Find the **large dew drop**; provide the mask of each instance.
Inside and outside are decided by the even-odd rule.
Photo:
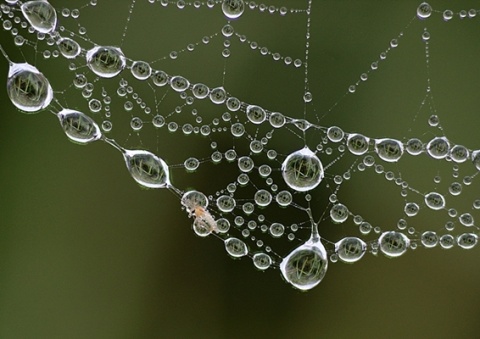
[[[88,116],[81,112],[73,110],[68,109],[64,109],[57,114],[61,125],[68,138],[72,141],[76,143],[82,144],[86,144],[97,140],[101,138],[102,136],[99,126]]]
[[[347,146],[350,152],[355,155],[361,155],[365,154],[368,151],[370,139],[360,134],[350,134],[347,139]]]
[[[364,241],[356,237],[346,237],[341,240],[335,244],[335,251],[338,256],[340,260],[346,263],[352,263],[356,262],[362,258],[366,251],[367,246]]]
[[[21,110],[28,113],[36,113],[45,108],[50,104],[53,98],[53,91],[47,78],[32,65],[25,63],[20,64],[12,63],[11,62],[7,82],[7,91],[10,99],[15,106]]]
[[[45,0],[41,1],[30,1],[26,2],[21,6],[21,10],[25,18],[35,30],[41,33],[47,34],[53,32],[56,26],[57,22],[57,17],[55,9]]]
[[[124,150],[124,158],[129,171],[134,180],[142,186],[149,188],[165,188],[170,186],[168,167],[166,163],[155,155],[147,151],[141,150]]]
[[[328,266],[328,261],[325,248],[320,240],[314,241],[311,238],[309,241],[295,249],[286,257],[282,261],[280,265],[280,269],[284,279],[297,289],[303,290],[307,290],[311,289],[320,283],[326,274]]]
[[[388,257],[398,257],[402,255],[406,252],[410,245],[410,241],[408,237],[402,233],[393,231],[388,232],[384,232],[380,237],[378,241],[379,242],[380,250]]]
[[[380,139],[375,141],[375,150],[378,156],[383,160],[389,162],[396,162],[400,159],[403,154],[404,150],[403,144],[397,140],[391,139]]]
[[[306,147],[288,155],[282,164],[281,171],[282,169],[282,175],[287,185],[294,190],[302,192],[311,190],[318,186],[324,177],[324,172],[322,164],[319,158],[308,148]]]
[[[450,144],[448,140],[444,137],[436,137],[429,142],[426,147],[427,152],[432,158],[437,159],[441,159],[446,158],[450,151]]]
[[[444,208],[445,208],[445,203],[446,205],[445,198],[441,194],[434,192],[432,192],[425,195],[425,202],[428,207],[434,210],[440,210]]]
[[[98,46],[89,50],[86,55],[86,59],[88,67],[97,75],[104,78],[112,78],[119,74],[125,67],[126,63],[126,59],[123,53],[120,48],[108,46],[104,47]]]
[[[242,0],[224,0],[222,4],[222,10],[225,16],[229,19],[235,19],[239,17],[243,14],[245,8],[244,1]]]
[[[234,237],[231,237],[227,239],[224,242],[227,253],[234,258],[239,258],[244,256],[248,254],[248,249],[244,241]]]

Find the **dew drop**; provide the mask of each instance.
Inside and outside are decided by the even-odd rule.
[[[253,257],[252,259],[255,267],[260,270],[264,270],[268,269],[271,265],[272,264],[272,260],[270,256],[268,254],[264,253],[256,253]]]
[[[254,124],[260,124],[266,120],[266,113],[264,109],[258,106],[253,105],[249,105],[247,108],[246,113],[248,120]]]
[[[261,189],[257,191],[254,196],[254,200],[257,205],[261,207],[265,207],[269,205],[270,204],[272,200],[272,196],[270,192],[266,190],[262,189]]]
[[[286,281],[296,288],[304,291],[309,290],[318,285],[322,280],[327,272],[328,264],[327,254],[325,248],[320,240],[315,241],[311,239],[309,241],[293,250],[288,256],[283,259],[280,265],[280,268],[282,275]]]
[[[225,89],[222,87],[218,87],[211,90],[209,96],[211,101],[215,104],[222,104],[226,101],[227,97],[227,95]]]
[[[185,78],[181,76],[175,76],[171,78],[170,82],[171,88],[177,92],[183,92],[188,89],[190,85],[189,81]]]
[[[441,194],[434,192],[432,192],[425,195],[425,202],[428,207],[434,210],[439,210],[445,208],[445,198]]]
[[[283,114],[276,112],[272,112],[269,117],[269,121],[272,127],[276,128],[280,128],[284,126],[286,121],[285,117]]]
[[[432,7],[426,2],[422,2],[417,9],[417,17],[420,19],[425,19],[431,16],[432,12]]]
[[[99,126],[95,123],[93,119],[81,112],[69,109],[64,109],[57,114],[60,121],[60,123],[65,133],[70,140],[76,143],[81,144],[86,144],[97,140],[101,138],[102,136]]]
[[[341,223],[345,222],[348,218],[349,214],[348,208],[344,205],[339,203],[333,206],[330,211],[330,216],[333,222],[336,223]]]
[[[351,153],[355,155],[361,155],[365,154],[368,150],[369,144],[369,138],[366,137],[360,134],[349,134],[348,138],[347,139],[347,146]]]
[[[232,212],[236,205],[236,202],[231,196],[223,195],[219,197],[218,197],[216,202],[217,206],[221,212],[227,213]]]
[[[474,248],[478,241],[478,237],[476,234],[472,233],[465,233],[457,237],[457,242],[458,246],[464,249],[469,249]]]
[[[40,1],[30,1],[26,2],[21,5],[21,10],[25,18],[36,31],[45,34],[53,32],[56,26],[57,22],[57,17],[55,9],[51,6],[49,2],[45,0]]]
[[[423,143],[421,140],[414,138],[407,140],[406,151],[411,155],[418,155],[422,153],[423,151]]]
[[[346,263],[352,263],[356,262],[361,259],[364,255],[367,247],[366,243],[362,240],[356,237],[346,237],[341,240],[335,244],[335,251],[338,256],[340,260]]]
[[[422,245],[426,248],[432,248],[436,246],[438,244],[439,240],[438,236],[435,232],[431,231],[427,231],[421,234],[421,241]]]
[[[287,156],[281,167],[282,175],[287,185],[294,190],[302,192],[311,190],[318,186],[324,177],[324,172],[322,164],[318,157],[307,147],[294,152]]]
[[[248,249],[244,241],[234,237],[230,237],[224,241],[225,247],[228,254],[234,258],[239,258],[244,256],[248,254]]]
[[[135,181],[142,186],[149,188],[163,188],[171,186],[169,179],[169,172],[167,164],[161,159],[152,153],[142,150],[124,150],[124,157],[127,168]]]
[[[446,157],[449,153],[450,149],[450,144],[448,140],[444,137],[436,137],[429,142],[426,147],[427,152],[432,158],[437,159],[442,159]]]
[[[108,46],[96,46],[88,51],[86,55],[86,59],[88,67],[97,75],[104,78],[112,78],[119,74],[125,67],[126,63],[126,59],[123,53],[120,48]]]
[[[342,129],[336,126],[331,126],[333,127],[329,127],[327,131],[327,136],[331,142],[340,142],[344,137],[344,133]]]
[[[408,237],[402,233],[393,231],[383,232],[378,241],[380,249],[387,257],[398,257],[404,254],[410,245],[410,241]]]
[[[53,91],[47,78],[35,67],[26,63],[17,64],[12,62],[10,65],[7,83],[7,89],[8,95],[13,104],[19,109],[27,113],[35,113],[47,107],[51,102],[53,98]]]
[[[80,53],[81,52],[81,48],[79,44],[75,41],[69,38],[62,38],[57,41],[57,46],[60,52],[65,58],[70,59],[76,58]]]
[[[152,70],[148,62],[142,61],[134,61],[131,67],[131,72],[134,77],[139,80],[144,80],[148,79],[151,75],[152,74]]]
[[[181,203],[186,209],[189,214],[193,214],[195,212],[195,208],[198,207],[205,209],[208,207],[208,200],[206,196],[201,192],[195,190],[191,190],[184,193],[181,199]]]

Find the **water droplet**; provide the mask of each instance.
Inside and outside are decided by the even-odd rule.
[[[440,245],[443,249],[449,249],[453,247],[455,243],[455,240],[453,236],[449,234],[446,234],[441,236],[439,241]]]
[[[211,101],[215,104],[223,104],[225,101],[227,97],[227,95],[225,89],[222,87],[218,87],[211,90],[209,96]]]
[[[224,0],[222,4],[222,10],[225,16],[229,19],[236,19],[242,15],[244,11],[245,7],[244,2],[243,0]]]
[[[368,150],[369,144],[369,138],[366,137],[360,134],[349,134],[347,140],[347,146],[351,153],[355,155],[361,155],[365,154]]]
[[[466,161],[468,159],[469,155],[469,150],[465,147],[461,145],[455,145],[450,151],[450,156],[453,161],[457,163],[462,163]]]
[[[124,157],[127,168],[135,181],[142,186],[149,188],[163,188],[171,186],[169,179],[169,172],[167,164],[161,159],[152,153],[142,150],[124,150]]]
[[[270,204],[272,200],[272,196],[270,192],[266,190],[262,189],[261,189],[257,191],[254,196],[254,200],[257,205],[261,207],[265,207],[269,205]]]
[[[414,138],[408,140],[406,147],[407,152],[412,155],[418,155],[422,153],[423,151],[423,143],[421,140]]]
[[[446,205],[445,198],[441,194],[434,192],[432,192],[425,195],[425,202],[428,207],[434,210],[439,210],[445,208],[445,203]]]
[[[287,185],[294,190],[303,192],[311,190],[318,186],[324,177],[324,172],[322,164],[318,157],[307,147],[292,153],[286,157],[281,167],[283,177]]]
[[[148,62],[142,61],[134,61],[131,67],[131,72],[134,77],[139,80],[144,80],[148,79],[151,75],[152,74],[152,70]]]
[[[271,265],[272,264],[272,260],[270,256],[268,254],[264,253],[256,253],[253,257],[252,259],[255,267],[260,270],[264,270],[268,269]]]
[[[227,253],[233,257],[234,258],[239,258],[244,256],[248,254],[248,249],[244,241],[234,237],[230,237],[224,241],[225,246]]]
[[[198,159],[193,157],[190,157],[184,161],[184,165],[187,171],[194,171],[199,167],[200,163]]]
[[[407,216],[412,217],[417,215],[419,211],[419,205],[415,203],[411,202],[405,204],[404,211]]]
[[[282,261],[280,265],[280,269],[283,276],[286,281],[296,288],[302,290],[309,290],[319,284],[326,274],[328,266],[328,260],[326,251],[320,240],[314,241],[311,238],[309,241],[295,249],[286,257]]]
[[[247,173],[251,171],[254,167],[254,162],[250,157],[246,156],[243,156],[238,159],[238,166],[241,171]]]
[[[60,38],[57,42],[57,46],[60,52],[65,58],[70,59],[76,58],[80,53],[81,52],[81,48],[79,44],[75,41],[69,38]]]
[[[449,187],[449,191],[451,195],[456,196],[460,195],[462,191],[462,186],[461,184],[457,182],[452,182]]]
[[[453,11],[449,10],[445,10],[443,13],[443,19],[446,21],[448,21],[452,19],[453,17]]]
[[[283,127],[286,121],[285,117],[283,114],[276,112],[272,112],[269,117],[269,121],[272,127],[277,128],[279,128]]]
[[[126,59],[123,53],[120,48],[108,46],[104,47],[98,46],[89,50],[86,55],[86,59],[88,67],[97,75],[104,78],[112,78],[119,74],[125,67],[126,63]]]
[[[457,237],[457,242],[458,246],[464,249],[470,249],[474,247],[477,243],[478,241],[478,237],[476,234],[472,233],[465,233]]]
[[[175,90],[177,92],[183,92],[188,89],[190,85],[189,81],[185,78],[181,76],[175,76],[171,78],[170,82],[171,88]]]
[[[60,123],[65,133],[70,140],[77,143],[82,144],[86,144],[97,140],[101,138],[102,136],[99,126],[88,116],[81,112],[73,110],[68,109],[64,109],[57,114],[60,121]]]
[[[421,241],[422,245],[426,248],[431,248],[435,247],[438,243],[439,239],[436,233],[432,231],[427,231],[421,234]]]
[[[165,86],[168,82],[168,74],[163,71],[156,71],[152,76],[152,80],[154,84],[158,87]]]
[[[226,105],[229,110],[233,112],[237,111],[240,109],[241,105],[241,103],[239,99],[234,97],[229,97],[226,102]]]
[[[435,159],[442,159],[446,157],[449,153],[450,149],[450,144],[448,140],[444,137],[437,137],[433,139],[427,144],[426,149],[428,154]]]
[[[279,223],[272,223],[269,229],[269,231],[272,237],[276,238],[280,238],[284,233],[285,229],[284,225]]]
[[[459,220],[462,225],[468,227],[470,227],[474,225],[474,220],[473,216],[469,213],[464,213],[459,216]]]
[[[207,97],[209,94],[209,89],[207,85],[200,83],[198,83],[194,85],[192,89],[192,92],[195,97],[199,99],[203,99]]]
[[[139,118],[137,117],[133,117],[130,122],[130,123],[131,128],[135,131],[138,131],[142,129],[143,125],[143,121]]]
[[[352,263],[356,262],[361,259],[364,255],[367,247],[366,243],[362,240],[356,237],[346,237],[341,240],[335,244],[335,251],[338,256],[340,260],[346,263]]]
[[[216,201],[217,206],[221,212],[227,213],[232,212],[236,205],[236,202],[231,196],[223,195],[219,197],[218,197]]]
[[[473,163],[476,168],[476,169],[480,171],[480,150],[476,150],[472,152],[471,157]]]
[[[327,137],[333,142],[339,142],[343,139],[344,135],[344,133],[342,129],[336,126],[331,126],[333,127],[329,127],[327,131]]]
[[[10,65],[7,83],[7,91],[10,99],[17,108],[28,113],[35,113],[47,107],[51,102],[53,98],[53,91],[48,80],[43,74],[39,72],[37,68],[29,64],[25,63],[20,64],[12,63]]]
[[[230,223],[227,219],[223,218],[221,218],[216,220],[217,226],[217,233],[219,233],[224,234],[228,232],[230,228]]]
[[[388,232],[383,232],[378,241],[381,250],[386,256],[391,257],[398,257],[404,254],[410,245],[410,241],[408,237],[402,233],[393,231]]]
[[[229,37],[233,35],[234,31],[234,27],[229,24],[225,24],[222,29],[222,33],[225,37]]]
[[[206,196],[201,192],[195,190],[191,190],[184,193],[181,199],[181,204],[186,208],[188,213],[192,215],[195,211],[195,208],[198,207],[205,209],[208,207],[208,200]]]
[[[275,198],[277,203],[281,206],[284,207],[290,205],[293,199],[292,194],[288,191],[285,190],[278,192]]]
[[[348,218],[349,214],[348,208],[344,205],[339,203],[333,206],[330,211],[330,216],[333,222],[336,223],[341,223],[345,222]]]
[[[247,108],[246,113],[248,120],[254,124],[260,124],[266,120],[266,113],[263,108],[253,105],[249,105]]]
[[[55,9],[45,0],[40,1],[28,1],[21,5],[21,10],[23,14],[26,19],[35,30],[41,33],[47,34],[53,32],[56,26],[57,22],[57,17]]]
[[[375,150],[378,156],[383,160],[389,162],[396,162],[400,159],[403,154],[404,149],[403,145],[400,141],[392,139],[379,139],[375,141]]]
[[[417,9],[417,17],[420,19],[425,19],[431,16],[432,12],[433,11],[431,6],[428,3],[424,2],[422,3],[421,3]]]

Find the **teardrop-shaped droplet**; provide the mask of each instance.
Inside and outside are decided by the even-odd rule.
[[[35,113],[47,107],[51,102],[53,98],[53,91],[47,78],[35,67],[26,63],[18,64],[11,62],[7,82],[7,91],[10,99],[15,106],[21,110],[28,113]]]
[[[97,75],[104,78],[112,78],[119,74],[125,67],[126,63],[126,59],[123,53],[120,48],[108,46],[96,46],[88,51],[86,55],[86,59],[88,67]]]
[[[307,290],[311,289],[320,283],[326,274],[328,266],[328,261],[325,248],[320,240],[315,241],[309,240],[309,241],[295,249],[286,257],[282,261],[280,265],[280,269],[284,279],[297,289],[303,290]]]
[[[230,237],[224,241],[225,246],[227,253],[233,257],[234,258],[239,258],[244,256],[248,254],[248,249],[244,241],[234,237]]]
[[[346,237],[341,240],[335,244],[335,251],[338,256],[340,260],[346,263],[352,263],[356,262],[362,258],[366,251],[367,246],[364,241],[356,237]]]
[[[225,16],[229,19],[235,19],[239,17],[243,14],[245,8],[244,1],[242,0],[224,0],[222,4],[222,10]]]
[[[124,157],[127,167],[134,180],[141,185],[148,188],[162,188],[169,187],[171,184],[169,180],[169,170],[167,164],[161,159],[155,155],[147,151],[141,150],[125,150]]]
[[[375,141],[375,150],[378,156],[383,160],[389,162],[396,162],[400,159],[403,154],[404,150],[403,144],[397,140],[391,139],[380,139]]]
[[[287,185],[294,190],[302,192],[311,190],[318,186],[324,177],[324,172],[322,164],[319,159],[309,148],[305,147],[288,155],[282,164],[281,171],[282,169],[282,175]]]
[[[51,33],[55,29],[57,22],[57,17],[55,9],[45,0],[40,1],[29,1],[22,4],[21,10],[25,18],[35,30],[39,32],[44,34]]]
[[[378,241],[379,242],[380,250],[387,256],[392,258],[394,257],[398,257],[404,254],[407,250],[410,245],[410,241],[407,236],[400,232],[391,231],[389,232],[384,232],[380,237]]]
[[[72,141],[81,144],[86,144],[97,140],[101,138],[102,136],[100,129],[93,119],[81,112],[69,109],[64,109],[57,114],[61,125],[68,138]]]
[[[76,57],[80,54],[81,50],[81,48],[79,44],[74,40],[70,38],[60,38],[57,42],[57,46],[60,52],[64,57],[68,59],[72,59]]]

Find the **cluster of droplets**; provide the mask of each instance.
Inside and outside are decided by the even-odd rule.
[[[83,74],[76,74],[73,84],[87,101],[92,115],[102,111],[106,119],[99,126],[90,115],[60,105],[47,78],[35,67],[27,63],[13,63],[2,49],[10,67],[7,82],[7,93],[13,104],[24,113],[36,113],[47,109],[57,116],[66,135],[72,141],[81,145],[101,140],[121,152],[126,166],[133,179],[142,187],[154,189],[167,188],[180,197],[181,204],[189,216],[193,218],[192,228],[199,237],[214,235],[223,241],[227,252],[232,258],[250,257],[257,269],[279,268],[285,280],[300,290],[308,290],[319,284],[326,274],[329,260],[353,263],[361,259],[367,251],[377,255],[379,251],[389,257],[398,257],[421,244],[425,248],[441,247],[447,249],[455,245],[468,249],[476,246],[478,228],[471,213],[458,213],[447,205],[447,198],[440,192],[421,193],[391,171],[386,171],[384,165],[399,162],[405,155],[416,156],[424,154],[433,159],[450,161],[456,165],[470,160],[476,171],[480,171],[480,150],[473,150],[461,145],[453,145],[445,136],[435,137],[425,143],[416,137],[403,142],[390,138],[371,138],[359,133],[345,132],[338,126],[325,127],[303,119],[296,119],[241,100],[229,94],[222,86],[211,88],[202,83],[192,83],[182,75],[171,75],[162,70],[154,69],[147,61],[131,60],[116,46],[96,46],[84,50],[74,38],[62,36],[58,26],[56,11],[47,1],[29,1],[21,4],[16,1],[6,1],[11,5],[18,5],[26,22],[37,34],[48,35],[62,56],[67,59],[82,59],[90,71],[99,79],[116,78],[128,69],[135,81],[149,81],[153,88],[169,88],[186,103],[167,115],[157,114],[148,119],[157,130],[167,125],[169,132],[182,131],[184,135],[195,134],[210,136],[212,132],[230,133],[233,140],[249,140],[248,154],[238,154],[234,147],[221,153],[213,142],[209,163],[220,163],[223,159],[237,167],[238,177],[224,189],[210,196],[196,190],[184,191],[174,186],[170,179],[172,168],[162,158],[144,149],[128,150],[104,135],[112,130],[109,105],[112,99],[106,91],[100,99],[93,97],[94,84]],[[456,237],[450,234],[438,235],[433,231],[418,232],[403,219],[398,220],[397,231],[385,231],[351,212],[346,205],[338,200],[337,193],[344,181],[350,180],[353,172],[362,172],[370,169],[400,186],[403,198],[410,190],[423,197],[423,202],[407,201],[404,207],[405,218],[415,217],[423,206],[433,211],[446,210],[451,218],[457,218],[461,225],[473,229]],[[359,237],[345,237],[334,243],[322,239],[318,233],[319,221],[315,221],[310,206],[311,192],[320,187],[334,188],[329,198],[328,217],[333,224],[344,224],[351,218],[362,236],[374,233],[379,236],[367,243]],[[275,132],[285,127],[300,133],[313,129],[322,141],[313,149],[307,146],[281,156],[268,145]],[[239,19],[247,8],[285,15],[288,9],[235,0],[197,2],[161,1],[163,6],[173,3],[180,9],[187,5],[212,7],[220,2],[224,16],[229,20]],[[196,117],[195,124],[174,122],[174,116],[196,100],[206,100],[227,110],[210,124],[205,124],[195,108],[191,112]],[[130,113],[137,104],[148,116],[152,110],[125,79],[120,79],[116,92],[117,97],[124,98],[124,110]],[[267,219],[261,211],[273,205],[281,209],[291,207],[307,216],[306,221],[290,224]],[[330,178],[327,169],[348,152],[359,160],[343,173]],[[285,237],[290,241],[296,240],[301,243],[287,255],[279,255],[265,242]],[[235,33],[239,40],[247,43],[254,49],[290,64],[293,60],[258,46],[242,35]],[[195,172],[206,160],[189,157],[181,164],[187,172]],[[449,193],[453,196],[461,195],[463,186],[471,183],[473,177],[465,177],[462,183],[455,181],[449,187]],[[426,2],[417,8],[417,15],[421,20],[430,17],[433,10]],[[132,131],[139,131],[147,120],[133,115],[130,124]],[[255,187],[249,199],[238,199],[236,193],[239,188]],[[234,35],[234,29],[230,21],[222,29],[222,35],[227,39]],[[307,241],[302,241],[296,234],[302,227],[311,233]],[[266,187],[259,187],[251,182],[254,175],[264,179]],[[394,39],[387,50],[379,56],[382,61],[390,50],[398,46],[398,39]],[[63,9],[62,16],[78,17],[78,13]],[[433,127],[438,126],[438,116],[429,117],[429,124]],[[265,153],[268,160],[261,164],[254,157]],[[454,230],[454,222],[450,221],[445,226],[448,232]],[[305,64],[298,58],[293,63],[297,68]],[[311,93],[304,94],[305,103],[311,102]],[[257,135],[260,128],[267,126],[265,135]],[[359,77],[362,82],[368,79],[367,71]],[[324,165],[321,160],[334,156],[333,160]],[[474,209],[480,209],[480,200],[474,200]],[[300,195],[306,199],[300,203],[293,200]],[[476,11],[470,10],[466,16],[475,17]],[[354,93],[358,82],[349,88],[349,92]],[[379,67],[376,60],[371,67],[371,71]],[[4,5],[1,10],[9,12],[11,7]],[[281,173],[281,179],[274,176],[276,171]],[[235,236],[233,229],[239,230],[240,236]],[[252,250],[248,242],[253,242],[256,248]],[[252,127],[257,132],[248,133]]]

